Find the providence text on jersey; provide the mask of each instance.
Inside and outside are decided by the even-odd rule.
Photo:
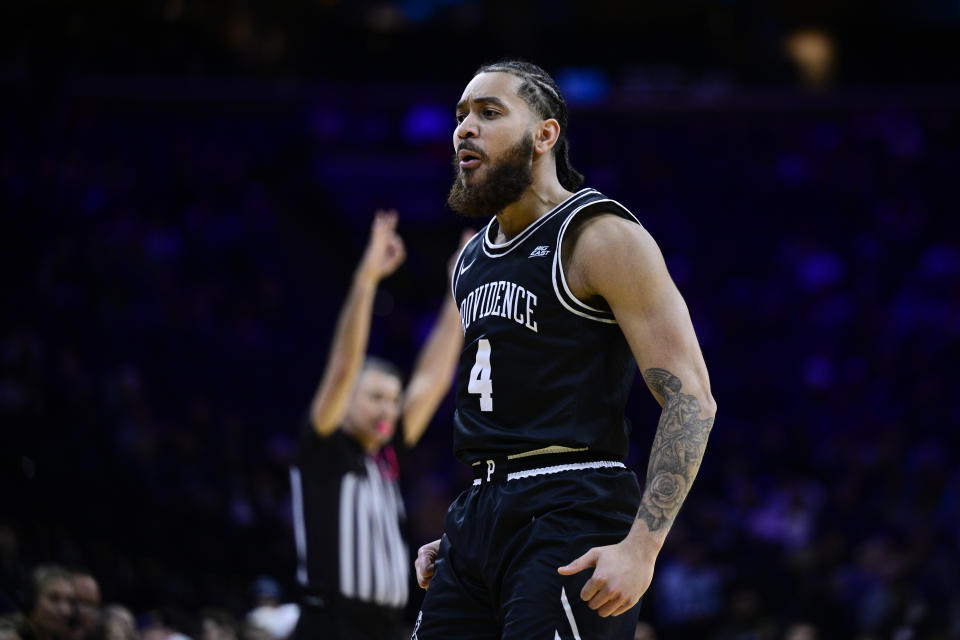
[[[534,332],[538,332],[537,322],[532,318],[537,302],[537,296],[520,285],[512,282],[500,280],[483,284],[472,291],[460,302],[459,308],[464,331],[477,319],[492,316],[510,319]]]

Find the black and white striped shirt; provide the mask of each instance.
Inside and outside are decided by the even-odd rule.
[[[339,429],[326,438],[321,438],[308,426],[301,435],[295,461],[290,470],[296,547],[298,555],[297,579],[308,591],[334,595],[390,608],[402,608],[407,602],[410,559],[401,528],[405,513],[396,479],[397,467],[395,451],[403,446],[401,437],[397,437],[376,457],[368,455],[356,441]]]

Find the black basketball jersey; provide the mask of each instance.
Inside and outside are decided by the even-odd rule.
[[[566,229],[575,216],[599,209],[638,222],[625,207],[592,189],[583,189],[555,207],[505,244],[494,244],[499,229],[496,217],[468,243],[459,256],[452,275],[453,294],[460,311],[465,339],[458,370],[457,405],[454,421],[454,450],[460,460],[469,464],[489,456],[520,453],[556,445],[592,451],[623,459],[628,451],[629,426],[623,412],[636,367],[632,353],[609,308],[592,307],[573,296],[566,283],[560,249]]]

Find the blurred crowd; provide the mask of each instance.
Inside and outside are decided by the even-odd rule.
[[[1,640],[168,639],[172,636],[224,640],[264,637],[245,614],[252,608],[250,584],[270,574],[293,602],[294,559],[287,473],[295,432],[323,365],[333,324],[374,207],[396,206],[410,259],[378,296],[370,350],[409,366],[446,292],[443,265],[463,223],[441,207],[449,180],[450,132],[460,85],[383,89],[389,100],[346,87],[291,95],[211,83],[199,97],[160,87],[145,97],[133,82],[103,83],[35,102],[8,103],[0,113],[0,208],[6,212],[0,264],[6,308],[0,329],[0,488],[0,632]],[[722,408],[699,477],[661,556],[637,637],[739,639],[960,638],[960,432],[952,399],[960,353],[960,248],[955,199],[960,129],[955,107],[831,104],[828,98],[815,108],[679,110],[656,104],[639,111],[608,105],[573,110],[571,160],[595,187],[628,206],[656,237],[691,310]],[[403,477],[411,548],[437,536],[445,506],[470,480],[451,456],[448,399]],[[630,464],[642,476],[659,409],[638,382],[628,410],[634,428]],[[90,580],[111,604],[91,618]]]
[[[22,586],[20,611],[0,616],[0,639],[5,640],[186,640],[191,637],[200,640],[280,640],[289,637],[299,617],[299,608],[296,604],[280,602],[281,587],[269,577],[260,577],[253,583],[250,594],[253,606],[243,618],[237,618],[225,609],[209,608],[190,613],[176,608],[158,608],[143,612],[137,619],[125,605],[118,603],[104,604],[98,581],[89,571],[81,569],[69,570],[54,563],[33,567]]]
[[[630,68],[669,63],[664,81],[675,87],[679,75],[700,77],[727,76],[739,82],[789,82],[798,77],[787,57],[816,57],[824,42],[837,51],[838,79],[860,84],[891,82],[907,85],[956,83],[960,77],[955,61],[958,53],[956,30],[960,17],[954,0],[880,0],[871,4],[769,0],[761,5],[747,0],[646,2],[559,0],[517,3],[504,0],[313,0],[305,3],[268,0],[147,0],[135,3],[112,0],[80,4],[59,0],[0,4],[0,78],[33,74],[38,85],[57,80],[64,71],[86,74],[116,73],[209,75],[236,74],[303,76],[355,83],[467,74],[480,63],[477,55],[513,55],[579,67],[588,66],[616,77],[631,73]],[[798,38],[810,26],[825,30],[822,36]]]

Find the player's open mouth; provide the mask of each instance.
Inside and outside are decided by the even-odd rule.
[[[459,160],[459,166],[464,169],[472,169],[478,167],[482,161],[481,156],[479,153],[465,149],[461,149],[458,153],[457,156]]]

